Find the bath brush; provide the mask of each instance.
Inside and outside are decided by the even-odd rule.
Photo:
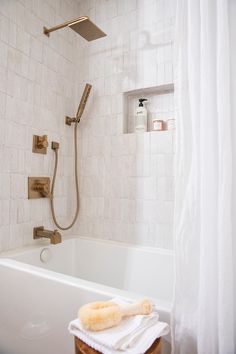
[[[147,315],[151,313],[152,309],[152,305],[149,300],[145,299],[138,302],[130,304],[119,305],[114,302],[109,301],[105,302],[96,302],[90,303],[81,307],[78,313],[78,316],[83,327],[87,330],[94,331],[98,331],[113,327],[119,324],[123,317],[138,315]]]

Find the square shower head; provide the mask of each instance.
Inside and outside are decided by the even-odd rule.
[[[87,17],[84,17],[68,25],[69,27],[79,34],[85,39],[88,41],[92,41],[106,36],[106,34],[98,27]]]

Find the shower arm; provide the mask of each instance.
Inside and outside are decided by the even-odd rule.
[[[75,23],[84,22],[82,21],[88,20],[88,18],[87,16],[83,16],[73,20],[67,21],[59,25],[49,28],[46,28],[44,25],[43,30],[44,34],[48,36],[49,38],[50,33],[59,29],[65,28],[66,27]]]

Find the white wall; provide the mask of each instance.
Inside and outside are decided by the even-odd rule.
[[[117,240],[168,248],[172,247],[173,187],[173,136],[171,132],[152,133],[136,136],[132,134],[123,134],[123,116],[122,93],[129,90],[172,82],[172,49],[175,0],[83,0],[79,3],[75,0],[58,1],[54,0],[0,0],[0,230],[0,251],[33,243],[32,228],[39,225],[54,229],[47,199],[27,200],[27,176],[51,176],[53,171],[53,152],[49,149],[47,156],[32,154],[32,134],[48,134],[49,141],[56,140],[60,142],[60,160],[59,175],[56,191],[56,210],[60,221],[66,224],[71,220],[75,195],[71,185],[73,181],[73,152],[72,129],[64,125],[64,114],[74,116],[85,82],[93,84],[93,91],[79,129],[80,180],[81,208],[78,222],[72,231],[84,236]],[[51,34],[50,39],[41,33],[43,26],[51,26],[80,15],[89,15],[109,36],[89,44],[71,30],[64,29]]]
[[[81,1],[80,15],[88,14],[107,33],[107,37],[87,45],[80,53],[78,76],[80,91],[86,82],[93,84],[93,95],[80,128],[82,133],[80,174],[81,198],[81,207],[77,231],[80,235],[168,248],[172,248],[173,194],[173,167],[174,137],[170,131],[139,134],[123,134],[123,92],[173,82],[173,68],[172,61],[175,1],[171,0],[110,0],[88,1]],[[173,104],[173,95],[168,102],[168,110]]]
[[[67,198],[67,191],[71,178],[72,172],[71,168],[72,162],[73,148],[71,144],[72,132],[64,123],[64,114],[73,115],[75,111],[77,102],[75,96],[76,79],[74,73],[77,67],[77,61],[76,57],[78,37],[72,30],[63,30],[53,33],[49,39],[42,33],[43,25],[48,27],[74,17],[78,10],[78,4],[76,0],[61,1],[51,0],[32,1],[28,0],[0,0],[0,7],[0,251],[35,242],[32,238],[32,232],[33,226],[42,225],[53,229],[48,200],[27,200],[27,176],[47,176],[52,175],[53,161],[53,153],[49,147],[48,155],[32,154],[32,134],[48,134],[50,141],[57,140],[61,143],[60,153],[62,157],[60,163],[58,184],[56,190],[57,197],[56,208],[61,221],[68,220],[69,209]],[[72,193],[68,193],[71,199]]]

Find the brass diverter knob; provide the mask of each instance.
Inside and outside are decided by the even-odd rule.
[[[33,147],[32,151],[36,153],[46,154],[47,152],[48,142],[47,135],[40,136],[36,135],[34,135],[33,138]]]
[[[48,147],[47,135],[42,135],[44,136],[39,136],[38,139],[37,143],[37,147],[40,149]]]
[[[40,198],[49,198],[50,196],[50,178],[48,177],[28,177],[28,197],[29,199]]]
[[[49,195],[50,190],[49,189],[49,185],[47,183],[37,182],[33,185],[33,188],[34,190],[39,192],[43,197],[48,197]]]

